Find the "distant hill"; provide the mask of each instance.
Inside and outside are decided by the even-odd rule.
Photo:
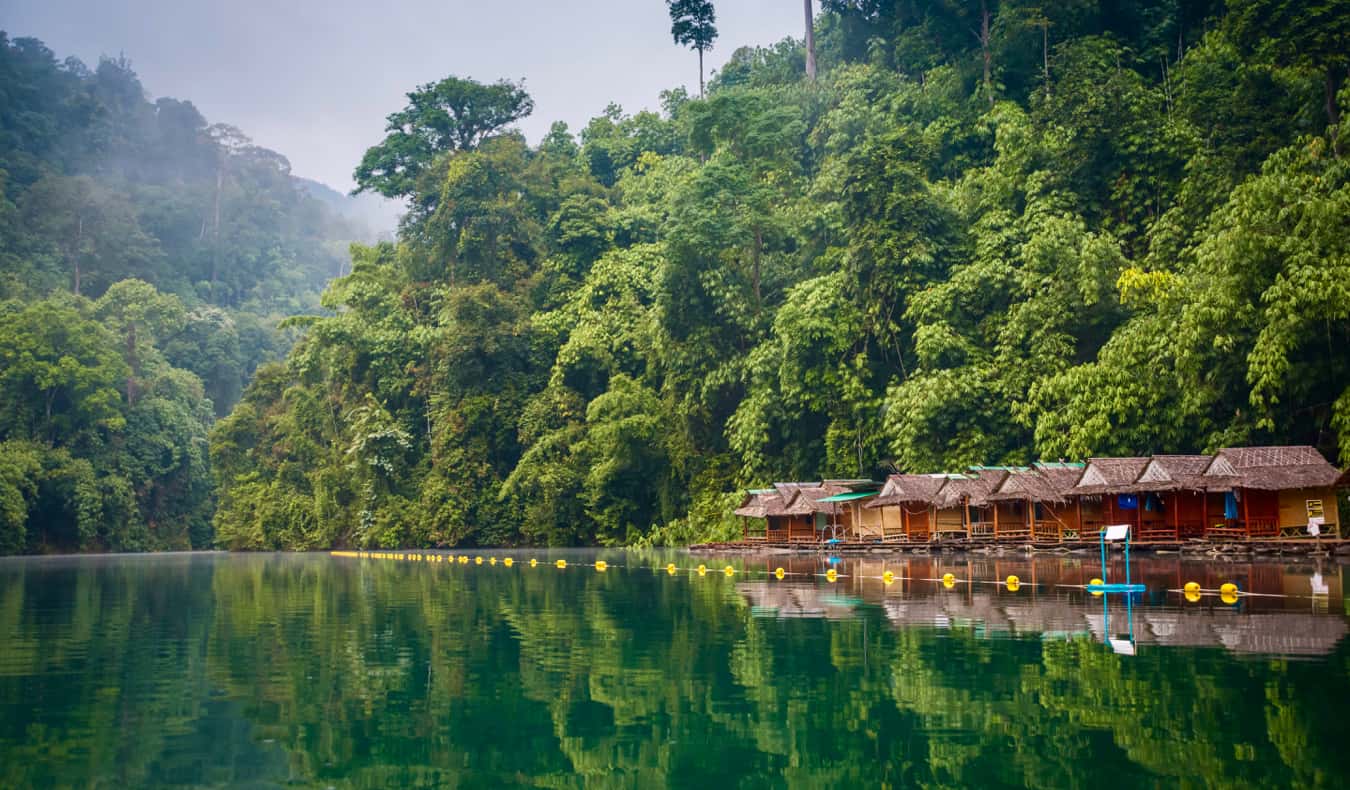
[[[332,210],[353,222],[368,227],[371,232],[370,237],[362,240],[370,242],[379,240],[392,239],[397,229],[402,209],[396,202],[368,193],[353,196],[342,193],[321,182],[297,176],[292,177],[299,187],[328,206]]]

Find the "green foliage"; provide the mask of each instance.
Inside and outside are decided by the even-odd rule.
[[[206,439],[214,416],[228,413],[259,364],[284,354],[293,334],[277,328],[286,315],[317,310],[321,286],[345,266],[344,241],[369,233],[334,214],[290,173],[285,157],[253,145],[233,126],[209,124],[189,102],[165,98],[150,102],[127,61],[104,59],[92,70],[73,58],[60,61],[38,40],[0,35],[0,273],[0,447],[5,448],[0,478],[0,553],[169,549],[211,546],[212,481]]]
[[[193,373],[170,366],[157,344],[182,329],[184,314],[177,298],[161,294],[143,282],[129,280],[114,285],[96,302],[62,294],[24,306],[0,302],[0,442],[5,460],[0,470],[0,552],[74,551],[209,547],[211,492],[206,436],[213,415],[199,379]]]
[[[265,368],[212,438],[220,539],[235,547],[626,543],[666,543],[737,534],[727,515],[739,489],[776,480],[959,469],[971,463],[1023,463],[1038,457],[1194,451],[1240,442],[1310,443],[1343,460],[1350,433],[1347,171],[1326,91],[1344,66],[1315,24],[1340,6],[1311,4],[1312,17],[1294,18],[1289,3],[1171,3],[869,2],[825,2],[817,24],[821,74],[807,82],[797,41],[736,53],[703,99],[670,92],[661,113],[608,109],[574,136],[558,124],[537,148],[495,126],[467,144],[442,141],[416,149],[416,172],[393,169],[414,207],[396,244],[354,249],[351,274],[332,283],[323,302],[335,314],[307,321],[307,336],[283,364]],[[1266,22],[1280,33],[1263,42],[1251,32]]]
[[[534,103],[521,85],[504,80],[487,86],[470,79],[450,77],[437,82],[426,84],[407,94],[408,107],[387,117],[386,139],[366,152],[354,175],[359,191],[369,190],[388,197],[412,196],[420,187],[419,180],[437,158],[446,152],[471,150],[508,125],[530,114]]]

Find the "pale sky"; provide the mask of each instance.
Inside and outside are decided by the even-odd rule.
[[[659,108],[659,92],[682,84],[697,94],[697,54],[673,44],[664,0],[219,0],[0,0],[0,27],[12,37],[39,37],[60,57],[75,55],[93,67],[101,55],[126,54],[150,95],[192,100],[209,121],[236,124],[257,143],[288,156],[294,172],[344,191],[352,189],[351,173],[366,148],[382,139],[385,116],[403,107],[409,89],[453,74],[486,82],[524,78],[536,110],[520,127],[536,143],[554,120],[565,120],[575,133],[612,100],[629,112]],[[719,36],[706,64],[715,69],[740,45],[770,45],[788,35],[801,37],[805,17],[801,0],[720,0],[715,3]]]

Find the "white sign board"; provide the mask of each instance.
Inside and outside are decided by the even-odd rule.
[[[1110,525],[1105,527],[1105,541],[1116,541],[1125,540],[1128,536],[1130,525],[1126,524]]]
[[[1325,517],[1310,517],[1308,520],[1307,531],[1309,535],[1316,536],[1320,535],[1321,528],[1325,521]]]

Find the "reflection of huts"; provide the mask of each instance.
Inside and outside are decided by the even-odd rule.
[[[933,535],[936,511],[939,503],[938,494],[948,480],[948,475],[897,474],[889,476],[878,496],[867,504],[864,509],[877,513],[881,523],[880,537],[886,540],[902,540],[914,542],[928,541]]]
[[[736,585],[737,592],[750,604],[752,615],[759,617],[847,619],[852,617],[857,601],[812,584],[749,582]]]
[[[1306,535],[1309,523],[1320,519],[1322,533],[1337,533],[1340,525],[1335,487],[1342,482],[1342,474],[1311,446],[1223,448],[1215,455],[1203,474],[1204,479],[1229,483],[1233,491],[1224,497],[1222,520],[1212,517],[1206,521],[1206,535],[1217,537],[1276,537],[1284,534]]]
[[[887,617],[896,627],[968,627],[985,636],[1003,634],[1062,636],[1072,634],[1091,634],[1096,640],[1119,636],[1132,632],[1135,644],[1180,647],[1221,647],[1233,653],[1267,655],[1310,656],[1331,654],[1348,631],[1342,617],[1299,612],[1255,613],[1208,609],[1178,610],[1135,609],[1131,614],[1114,606],[1110,613],[1110,635],[1100,603],[1095,600],[1045,597],[1032,601],[977,592],[972,594],[946,594],[885,599],[880,603]]]

